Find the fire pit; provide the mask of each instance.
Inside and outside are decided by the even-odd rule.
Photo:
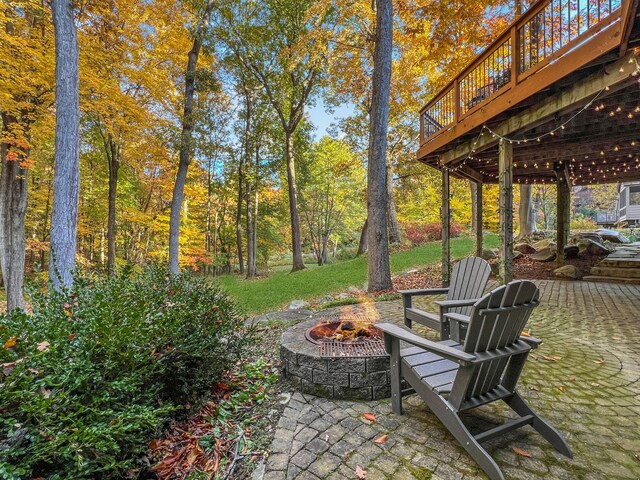
[[[316,318],[296,325],[285,332],[281,338],[281,356],[286,377],[294,381],[302,392],[330,398],[368,400],[390,397],[389,368],[389,358],[385,351],[381,332],[363,315],[348,315],[345,319],[337,316]]]

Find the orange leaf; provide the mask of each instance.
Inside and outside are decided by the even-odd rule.
[[[512,447],[513,451],[518,455],[519,455],[530,458],[531,456],[531,455],[528,451],[521,449],[517,447]]]
[[[379,444],[386,443],[388,439],[388,436],[386,435],[382,435],[374,440],[374,444],[375,443]]]
[[[521,332],[521,336],[528,337],[532,336],[531,335],[530,330],[526,332],[524,331]]]
[[[555,356],[543,356],[543,359],[549,361],[557,361],[561,359],[563,357]]]
[[[50,345],[50,343],[46,340],[38,344],[37,349],[39,351],[46,351]]]
[[[376,422],[377,420],[376,416],[372,413],[368,412],[363,414],[364,418],[372,422]]]
[[[364,480],[366,477],[366,472],[363,468],[358,465],[356,467],[355,473],[358,479],[360,480]]]
[[[72,341],[77,337],[77,333],[73,333],[69,335],[68,338],[69,341]]]
[[[4,348],[7,349],[15,347],[17,343],[17,338],[15,337],[11,337],[3,344]]]

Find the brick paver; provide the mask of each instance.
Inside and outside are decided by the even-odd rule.
[[[520,391],[531,404],[566,436],[574,452],[574,460],[563,457],[529,427],[484,444],[496,460],[508,479],[640,479],[640,286],[566,281],[537,281],[542,293],[542,301],[528,324],[532,334],[543,339],[545,343],[531,355],[520,382]],[[392,414],[389,400],[362,403],[332,400],[295,393],[281,417],[266,465],[264,479],[355,479],[358,465],[367,472],[366,479],[479,479],[487,478],[416,395],[405,398],[405,415]],[[374,317],[400,323],[402,316],[401,301],[394,301],[355,307]],[[484,424],[498,421],[506,411],[502,406],[492,405],[479,408],[467,415],[472,424]],[[372,423],[364,418],[364,412],[373,412],[378,420]],[[513,446],[529,452],[530,457],[515,454]],[[372,441],[385,434],[389,440],[379,444]]]

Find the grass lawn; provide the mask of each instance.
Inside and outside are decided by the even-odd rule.
[[[253,314],[276,310],[285,306],[292,300],[297,299],[308,300],[344,290],[351,285],[361,288],[367,279],[367,258],[360,257],[355,259],[338,262],[318,268],[308,269],[293,273],[279,271],[267,278],[249,280],[233,275],[224,276],[219,278],[220,283],[246,312]],[[399,273],[409,268],[439,262],[441,257],[441,242],[431,242],[411,249],[391,254],[391,268],[393,273]],[[460,258],[471,254],[475,247],[474,239],[465,237],[453,239],[451,243],[452,258]],[[493,248],[498,246],[498,236],[489,234],[484,240],[485,248]]]

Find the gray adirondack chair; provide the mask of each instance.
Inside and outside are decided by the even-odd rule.
[[[452,269],[451,282],[449,288],[436,288],[398,291],[403,295],[404,317],[405,325],[411,328],[413,321],[440,332],[440,340],[448,340],[453,333],[453,338],[459,341],[464,337],[465,324],[454,325],[454,332],[451,331],[451,323],[443,316],[447,313],[456,313],[468,316],[473,305],[483,294],[491,271],[490,266],[484,259],[477,257],[467,257],[456,263]],[[446,294],[446,300],[435,302],[440,308],[439,314],[432,313],[413,307],[412,300],[413,296],[430,295],[442,295]]]
[[[494,438],[525,425],[531,425],[562,454],[572,458],[570,447],[560,434],[528,405],[516,390],[516,385],[530,350],[538,347],[542,340],[520,335],[533,309],[538,305],[539,291],[533,283],[528,281],[515,281],[493,290],[475,303],[469,316],[456,313],[445,314],[450,321],[468,323],[468,331],[463,345],[451,340],[432,342],[403,327],[387,323],[376,324],[384,333],[385,346],[391,357],[392,406],[395,413],[402,414],[402,400],[401,379],[405,379],[415,392],[419,394],[433,412],[492,480],[504,480],[503,474],[491,456],[481,447],[480,442]],[[461,420],[459,413],[499,400],[503,401],[520,416],[519,418],[473,436]],[[404,348],[400,341],[410,343],[412,347]]]

